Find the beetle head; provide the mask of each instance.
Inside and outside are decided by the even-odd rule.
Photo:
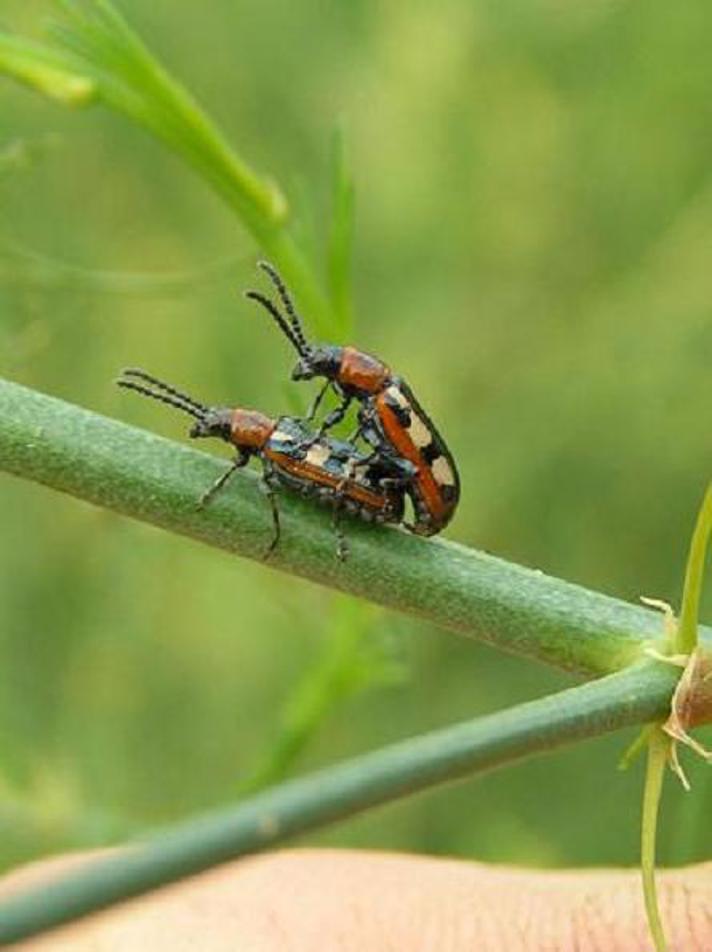
[[[296,381],[308,380],[317,377],[323,377],[334,380],[338,375],[343,355],[343,347],[331,345],[317,345],[311,347],[308,354],[300,357],[292,372],[292,379]]]
[[[232,409],[226,408],[207,408],[204,414],[197,418],[196,423],[192,426],[189,434],[191,438],[218,437],[230,442],[231,432]]]

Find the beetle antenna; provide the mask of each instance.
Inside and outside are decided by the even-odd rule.
[[[275,268],[269,262],[261,261],[257,264],[268,276],[272,282],[290,319],[294,336],[300,345],[298,349],[303,356],[309,356],[311,349],[304,334],[302,321],[297,312],[291,297],[281,277]]]
[[[166,392],[155,391],[131,380],[127,380],[119,378],[116,382],[118,386],[135,391],[143,395],[172,406],[185,412],[199,420],[204,420],[206,411],[197,407],[185,402],[177,397]]]
[[[209,409],[203,404],[176,388],[138,368],[127,368],[122,371],[122,375],[130,377],[135,377],[153,385],[166,393],[179,399],[184,403],[191,406],[204,413]]]
[[[271,300],[259,292],[255,291],[247,291],[244,295],[248,298],[255,301],[263,306],[274,319],[301,357],[308,357],[309,353],[309,348],[302,336],[298,337],[294,332],[290,325]]]

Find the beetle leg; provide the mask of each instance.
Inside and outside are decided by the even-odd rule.
[[[342,403],[327,415],[320,426],[318,430],[314,432],[311,438],[303,444],[305,449],[309,448],[321,439],[325,432],[341,420],[344,416],[349,406],[352,401],[353,397],[344,395],[340,387],[332,381],[327,381],[323,388],[317,395],[312,405],[306,418],[307,421],[311,421],[327,390],[332,387],[336,393],[342,397]]]
[[[348,442],[354,442],[359,438],[363,439],[368,445],[375,449],[382,448],[385,438],[379,430],[377,423],[377,418],[371,406],[361,408],[358,415],[358,424],[356,428],[348,437]]]
[[[379,484],[383,486],[388,486],[393,488],[404,487],[413,482],[417,475],[416,467],[410,461],[398,456],[390,449],[379,444],[371,453],[358,462],[355,467],[360,470],[375,466],[379,466],[383,473],[380,477]]]
[[[315,397],[305,419],[309,421],[313,420],[320,405],[327,391],[331,385],[331,381],[328,379],[322,388]]]
[[[349,550],[348,542],[341,527],[340,520],[343,509],[346,488],[353,476],[354,466],[353,459],[346,464],[344,477],[335,488],[334,493],[334,503],[332,515],[332,525],[336,538],[337,544],[336,553],[339,560],[343,562],[348,558]]]
[[[264,561],[267,561],[273,553],[279,542],[281,534],[281,529],[278,505],[276,499],[276,494],[269,480],[272,473],[272,465],[263,459],[263,474],[261,486],[270,504],[273,523],[273,536],[263,556]]]
[[[243,467],[249,462],[250,453],[242,449],[239,449],[236,457],[229,469],[224,472],[201,496],[198,502],[197,509],[202,510],[209,502],[226,484],[236,470]]]
[[[336,554],[339,561],[344,562],[348,558],[349,550],[348,542],[342,529],[340,520],[343,509],[344,490],[345,482],[335,489],[334,505],[332,516],[332,525],[336,538]]]
[[[353,396],[347,394],[343,398],[341,404],[333,410],[326,416],[318,430],[316,435],[316,439],[320,439],[326,431],[334,426],[343,419],[353,399]]]
[[[392,476],[383,477],[379,482],[379,486],[384,490],[394,490],[405,489],[413,482],[414,476],[412,475],[403,475],[391,477]]]

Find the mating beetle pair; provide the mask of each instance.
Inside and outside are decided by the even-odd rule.
[[[260,264],[274,284],[287,316],[266,296],[251,290],[246,296],[260,303],[270,314],[300,355],[291,378],[299,380],[323,377],[327,380],[312,406],[306,421],[312,420],[327,390],[331,387],[342,397],[340,405],[326,416],[316,433],[308,429],[304,422],[287,416],[274,420],[254,410],[209,407],[143,371],[129,368],[118,381],[119,385],[178,408],[195,418],[190,437],[217,436],[236,446],[237,455],[231,467],[200,498],[204,506],[238,469],[256,455],[263,465],[263,485],[272,507],[274,534],[265,557],[272,553],[281,535],[275,491],[282,488],[308,496],[332,508],[338,556],[345,559],[348,548],[338,521],[343,511],[377,524],[403,522],[406,494],[412,498],[414,522],[405,526],[416,534],[431,535],[441,530],[451,518],[459,498],[459,481],[455,464],[443,440],[405,383],[377,359],[350,347],[308,344],[300,320],[283,282],[270,264]],[[360,404],[357,429],[351,440],[335,440],[325,432],[341,420],[355,398]],[[354,441],[360,437],[369,447],[368,453],[360,451]]]
[[[261,266],[272,280],[288,316],[288,321],[271,301],[258,292],[247,292],[247,296],[257,301],[270,313],[297,351],[299,358],[291,377],[296,381],[322,377],[327,380],[312,405],[307,419],[311,420],[329,387],[342,397],[342,403],[325,418],[319,430],[320,435],[341,420],[354,399],[359,402],[358,427],[353,440],[361,437],[379,453],[386,453],[409,461],[415,468],[415,476],[408,489],[415,511],[415,520],[410,530],[422,535],[431,535],[441,531],[450,520],[459,501],[460,487],[456,465],[444,441],[406,383],[377,358],[348,346],[310,345],[305,338],[301,322],[283,282],[272,266],[262,261]]]

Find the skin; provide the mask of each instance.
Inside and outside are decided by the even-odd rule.
[[[216,952],[311,952],[316,949],[343,952],[414,950],[424,952],[649,952],[652,948],[645,924],[638,871],[614,870],[544,872],[483,865],[456,860],[349,850],[294,850],[261,855],[237,861],[35,940],[12,947],[27,952],[130,952],[138,949]],[[701,952],[712,948],[712,863],[659,874],[660,902],[672,952]],[[84,854],[46,860],[21,869],[0,881],[0,897],[51,878],[91,858]]]

